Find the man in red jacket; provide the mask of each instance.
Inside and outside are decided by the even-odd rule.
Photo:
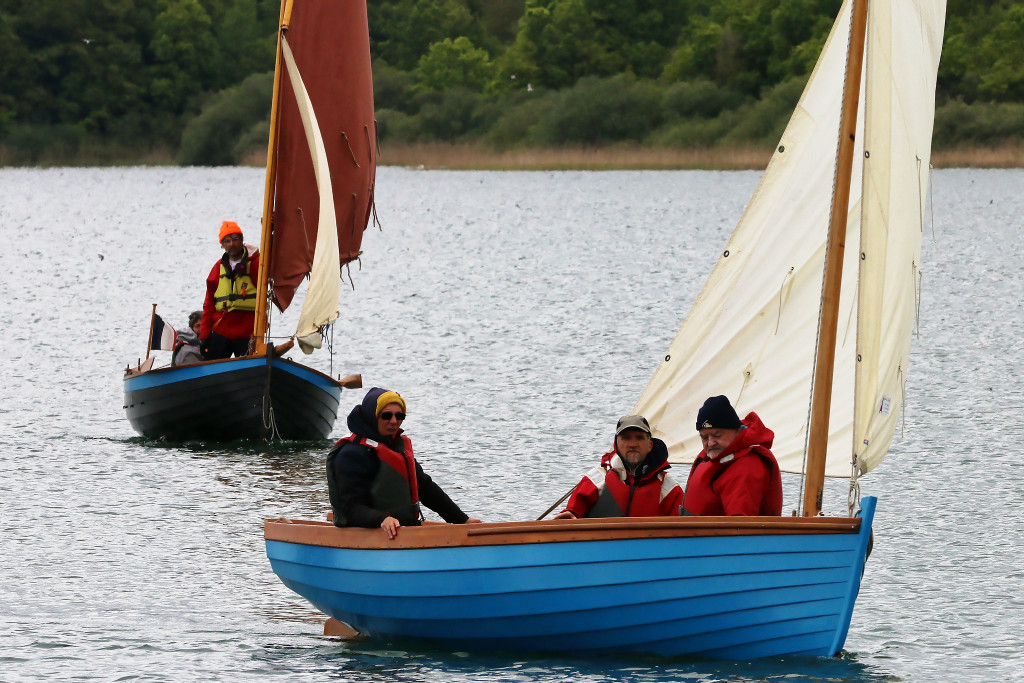
[[[564,511],[556,515],[553,519],[568,519],[582,517],[630,517],[678,515],[683,492],[678,483],[668,474],[667,449],[663,441],[652,437],[648,421],[639,414],[621,417],[617,424],[613,450],[604,455],[600,465],[589,472],[575,488]]]
[[[253,332],[258,292],[259,253],[255,246],[244,244],[241,228],[233,221],[223,221],[219,233],[219,240],[225,253],[213,267],[206,280],[207,292],[204,304],[199,337],[206,361],[246,355]]]
[[[688,478],[683,505],[685,515],[780,515],[782,510],[782,492],[780,470],[770,449],[774,438],[774,432],[765,427],[756,413],[751,412],[741,421],[725,395],[707,398],[698,414],[696,427],[700,434],[704,449],[694,462]]]

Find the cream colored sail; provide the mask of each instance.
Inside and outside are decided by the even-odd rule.
[[[322,345],[321,328],[337,319],[341,277],[338,261],[338,238],[336,228],[335,203],[326,151],[314,110],[286,38],[282,38],[282,52],[297,101],[312,159],[320,200],[315,252],[307,291],[298,322],[295,337],[302,351],[308,354]]]
[[[726,394],[742,416],[754,410],[777,435],[773,449],[784,471],[800,472],[803,464],[821,290],[825,239],[828,226],[851,9],[850,1],[845,2],[802,97],[752,199],[695,304],[634,410],[649,417],[657,435],[667,442],[672,462],[690,462],[701,450],[695,427],[697,409],[708,396]],[[868,419],[854,436],[854,388],[858,340],[878,339],[879,355],[910,347],[904,307],[888,304],[873,315],[873,323],[860,320],[857,309],[861,203],[863,164],[855,163],[849,210],[826,470],[827,476],[850,476],[851,444],[869,432],[873,447],[862,464],[865,472],[883,455],[896,422]],[[874,0],[869,7],[867,72],[862,84],[855,159],[864,159],[865,100],[878,96],[919,112],[912,123],[925,125],[930,140],[937,53],[931,54],[942,33],[940,3],[904,0],[897,3],[904,24],[897,40],[890,30],[872,28],[875,21],[885,26],[894,0]],[[874,226],[875,214],[889,214],[895,191],[872,187],[869,239],[889,228]],[[872,126],[877,124],[883,107],[889,138],[906,138],[906,125],[893,125],[893,106],[882,103],[867,106]],[[912,233],[920,249],[919,200],[925,195],[914,190],[914,223],[888,226],[894,231]],[[885,376],[884,390],[892,392],[891,361],[877,355],[870,364]],[[877,283],[869,288],[872,299],[908,296]],[[899,48],[893,60],[893,45],[906,29],[922,34]],[[869,174],[869,183],[893,183],[892,176],[906,174],[902,166],[881,179]],[[904,143],[888,140],[891,154],[904,155]],[[898,405],[891,396],[888,417],[898,415]],[[926,183],[928,144],[924,144],[923,174]],[[903,80],[913,80],[914,73],[918,81],[905,93]],[[858,325],[874,324],[877,329],[858,332]],[[914,171],[913,184],[923,182],[921,173]],[[910,290],[909,310],[914,311],[914,292]],[[887,314],[901,317],[896,326]],[[932,15],[940,17],[936,28]]]
[[[876,0],[870,4],[866,51],[866,120],[864,172],[863,226],[860,237],[860,264],[854,441],[853,446],[861,473],[872,469],[883,459],[901,415],[912,333],[916,317],[922,234],[929,183],[929,164],[933,123],[935,83],[944,27],[945,0],[884,2]]]

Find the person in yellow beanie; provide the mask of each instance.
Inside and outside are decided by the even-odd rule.
[[[211,270],[206,281],[207,288],[199,337],[206,361],[246,355],[253,332],[256,306],[259,294],[257,284],[258,280],[259,254],[256,246],[244,244],[242,230],[235,221],[223,221],[219,230],[218,237],[224,253]]]
[[[338,441],[328,455],[327,466],[329,494],[336,526],[381,527],[389,538],[394,538],[401,526],[420,526],[423,521],[420,503],[435,511],[448,523],[479,523],[479,519],[469,518],[424,471],[414,457],[411,442],[404,434],[401,426],[406,417],[406,402],[397,392],[373,387],[347,417],[352,434]]]

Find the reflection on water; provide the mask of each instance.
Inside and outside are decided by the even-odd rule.
[[[152,302],[170,324],[181,324],[202,301],[205,275],[218,255],[216,228],[225,217],[241,222],[248,241],[257,241],[262,172],[255,169],[1,169],[0,233],[4,239],[0,405],[0,529],[4,544],[0,559],[0,680],[78,677],[82,679],[223,680],[281,675],[290,680],[519,681],[761,681],[1024,680],[1024,656],[1012,626],[1024,619],[1024,577],[1017,548],[1024,534],[1020,408],[1024,403],[1023,268],[1024,173],[1020,171],[941,171],[934,178],[935,237],[925,232],[920,329],[909,374],[904,432],[887,459],[862,482],[864,493],[879,496],[874,545],[842,659],[727,663],[683,660],[446,654],[369,641],[344,642],[322,636],[322,616],[276,580],[263,553],[262,520],[279,517],[323,519],[329,508],[323,464],[331,441],[345,435],[344,416],[364,392],[345,390],[332,440],[274,445],[153,442],[135,437],[122,412],[121,369],[144,355]],[[465,510],[490,522],[536,518],[608,449],[615,419],[629,411],[671,340],[757,182],[758,174],[697,172],[527,173],[423,172],[386,168],[380,170],[376,198],[384,231],[368,231],[334,337],[333,374],[361,372],[366,386],[397,388],[409,403],[406,427],[424,467]],[[825,510],[845,512],[845,482],[828,481]],[[275,330],[286,336],[298,315],[294,308],[274,319]],[[786,478],[786,510],[796,506],[800,482]],[[332,370],[323,354],[302,359],[319,370]]]

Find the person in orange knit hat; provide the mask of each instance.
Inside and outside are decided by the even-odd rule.
[[[206,361],[246,355],[253,332],[255,312],[259,294],[257,290],[259,259],[257,247],[243,243],[243,232],[235,221],[222,221],[218,235],[220,243],[225,253],[214,265],[206,280],[207,288],[199,337]]]

